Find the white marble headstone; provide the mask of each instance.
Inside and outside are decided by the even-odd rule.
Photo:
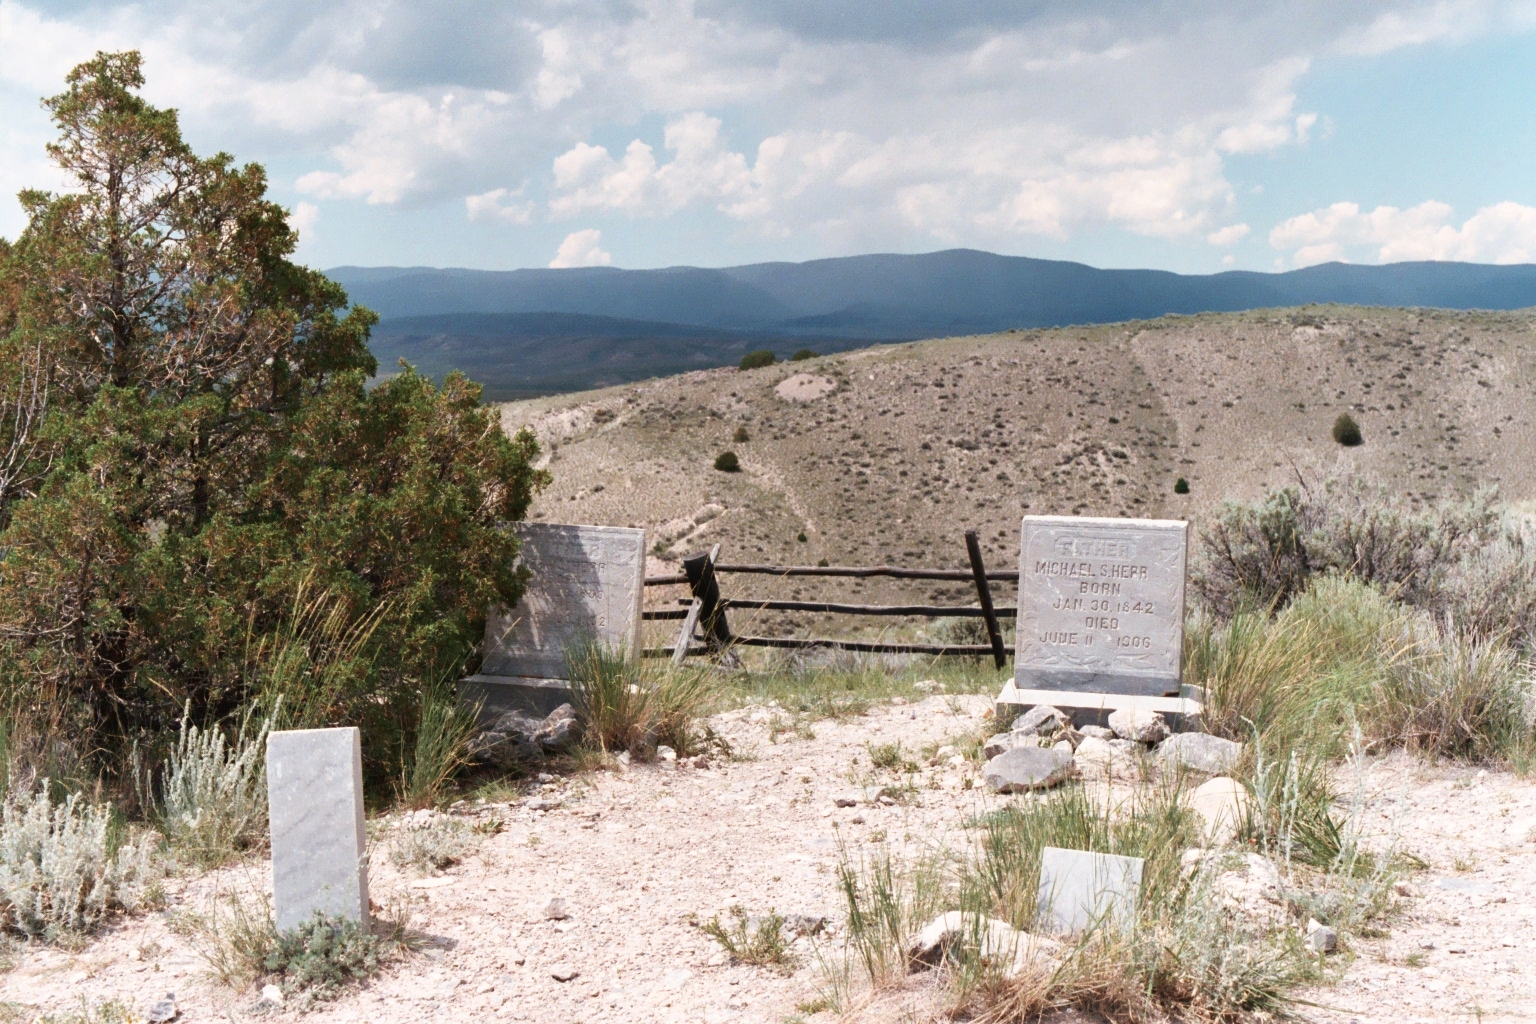
[[[1187,522],[1058,516],[1026,516],[1022,525],[1015,684],[1019,690],[1048,690],[1160,696],[1179,694],[1182,658]]]
[[[521,545],[520,560],[531,572],[528,588],[515,609],[492,609],[487,621],[481,673],[485,676],[566,679],[566,653],[574,645],[595,640],[616,651],[634,653],[639,643],[645,572],[645,530],[629,528],[530,523],[514,527]]]
[[[1133,923],[1144,864],[1143,859],[1046,846],[1042,851],[1036,916],[1040,927],[1049,934],[1078,934],[1091,927],[1125,930]]]
[[[367,923],[369,917],[364,813],[359,729],[353,728],[274,731],[267,737],[267,766],[275,921],[278,932],[289,931],[318,913]]]

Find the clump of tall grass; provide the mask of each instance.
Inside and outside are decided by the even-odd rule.
[[[1393,600],[1379,588],[1339,572],[1317,576],[1276,615],[1264,609],[1240,609],[1224,620],[1197,614],[1186,634],[1185,677],[1207,690],[1205,724],[1213,731],[1238,739],[1257,737],[1272,750],[1306,750],[1310,758],[1326,760],[1344,754],[1357,727],[1368,750],[1404,747],[1432,756],[1527,758],[1533,746],[1533,670],[1527,658],[1502,637],[1480,635],[1451,624],[1439,625],[1430,614]]]
[[[568,677],[585,740],[603,751],[628,751],[645,755],[663,743],[683,755],[696,751],[702,740],[697,724],[715,698],[706,670],[684,666],[642,666],[635,660],[594,641],[574,646],[567,654]]]
[[[471,761],[470,743],[475,731],[480,709],[465,707],[460,703],[452,686],[445,684],[428,685],[421,688],[414,741],[402,755],[399,800],[408,807],[425,807],[437,804],[452,778]]]
[[[223,863],[259,842],[264,834],[267,820],[264,744],[271,722],[270,715],[252,729],[256,706],[249,706],[232,738],[217,727],[202,728],[190,722],[190,704],[184,710],[177,743],[161,767],[158,793],[146,774],[135,767],[135,780],[141,787],[139,802],[163,833],[173,852],[205,868]]]
[[[1282,1008],[1288,989],[1318,977],[1319,966],[1296,929],[1248,919],[1221,899],[1216,889],[1221,857],[1208,858],[1192,872],[1184,869],[1184,854],[1201,842],[1200,825],[1184,803],[1176,778],[1119,802],[1096,798],[1076,785],[1005,809],[981,821],[982,834],[974,854],[952,865],[932,856],[905,870],[884,853],[854,865],[845,852],[839,869],[847,922],[843,959],[822,957],[833,1002],[847,1007],[857,986],[888,987],[907,973],[910,936],[941,911],[958,907],[978,935],[951,948],[946,967],[950,1016],[987,1021],[1030,1020],[1068,1006],[1121,1019],[1164,1018],[1223,1020]],[[1134,919],[1127,930],[1093,927],[1057,946],[1028,934],[1037,926],[1040,857],[1046,845],[1142,857],[1145,863]],[[1018,928],[1022,948],[1034,947],[1026,962],[984,958],[980,933],[990,918]]]
[[[0,809],[0,930],[50,941],[64,941],[93,930],[115,911],[134,911],[157,900],[155,878],[150,859],[154,843],[147,835],[125,831],[116,820],[111,805],[90,803],[78,794],[70,794],[57,804],[50,798],[48,780],[44,780],[32,790],[11,790]]]

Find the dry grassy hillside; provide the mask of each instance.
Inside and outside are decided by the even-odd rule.
[[[721,542],[723,560],[964,567],[963,528],[979,530],[989,566],[1016,563],[1018,519],[1025,512],[1194,519],[1228,498],[1250,499],[1294,476],[1292,466],[1351,465],[1425,501],[1495,483],[1510,500],[1535,496],[1536,319],[1533,315],[1315,306],[927,341],[876,348],[746,372],[722,369],[599,391],[507,404],[506,428],[532,427],[542,440],[555,481],[534,506],[536,520],[647,526],[662,561]],[[911,583],[783,584],[775,595],[974,598],[968,586],[919,591]],[[1329,436],[1333,419],[1345,409],[1361,423],[1366,443],[1344,450]],[[737,451],[743,471],[729,475],[712,468],[716,454]],[[762,628],[789,631],[810,625],[779,614]],[[1191,483],[1188,496],[1172,491],[1180,475]],[[749,591],[769,595],[760,577]]]

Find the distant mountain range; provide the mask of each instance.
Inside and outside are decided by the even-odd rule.
[[[485,384],[488,400],[579,390],[736,362],[748,350],[768,347],[783,357],[804,346],[826,353],[881,342],[990,332],[1316,303],[1504,310],[1536,306],[1536,266],[1422,262],[1367,266],[1332,263],[1281,273],[1235,272],[1186,276],[1155,270],[1104,270],[1076,263],[1003,256],[972,250],[950,250],[920,255],[873,255],[714,269],[685,267],[649,270],[602,268],[483,271],[462,269],[337,267],[326,272],[346,288],[352,300],[381,314],[373,345],[385,372],[401,357],[436,377],[456,367]]]

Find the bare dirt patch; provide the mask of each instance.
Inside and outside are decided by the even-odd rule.
[[[808,402],[823,397],[836,389],[838,383],[832,378],[815,374],[799,373],[789,377],[775,386],[774,393],[783,400],[794,402]]]

